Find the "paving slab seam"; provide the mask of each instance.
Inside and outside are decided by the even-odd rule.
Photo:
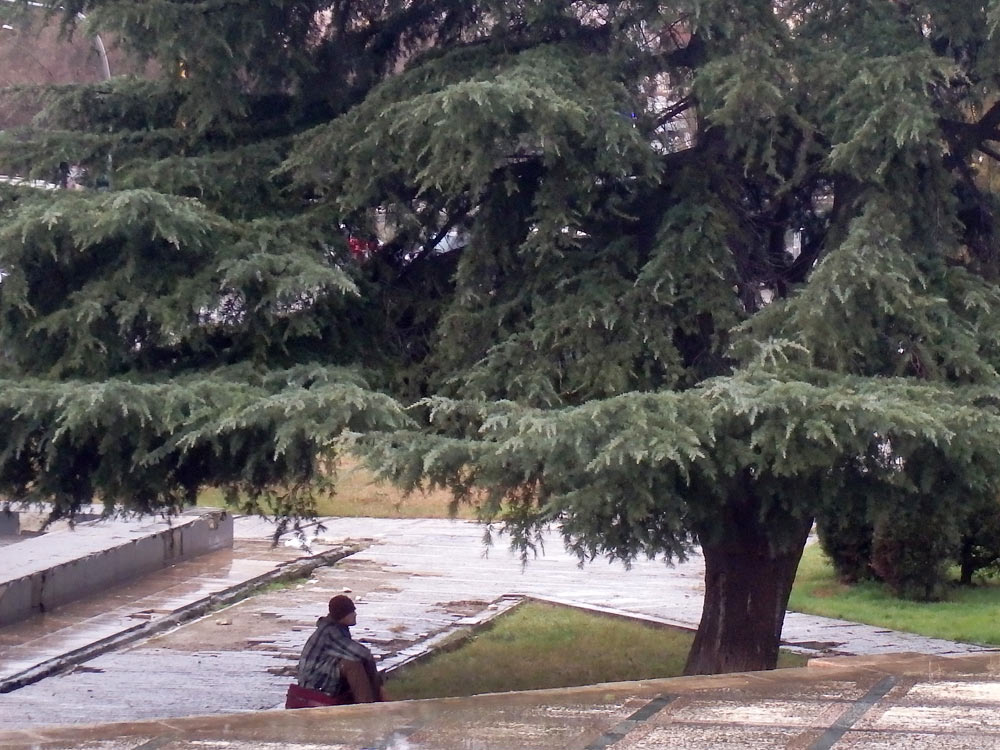
[[[650,701],[611,729],[594,742],[586,746],[585,750],[604,750],[625,738],[627,734],[651,718],[662,710],[678,696],[665,693]]]
[[[880,680],[861,698],[850,707],[814,742],[809,746],[808,750],[829,750],[873,707],[898,683],[899,678],[893,675],[889,675]]]
[[[358,548],[351,547],[322,552],[310,557],[280,564],[273,570],[197,600],[158,619],[145,622],[81,647],[44,661],[28,669],[0,680],[0,694],[9,693],[65,671],[103,654],[157,634],[203,615],[213,608],[233,604],[249,595],[255,590],[271,583],[303,576],[320,567],[331,565],[358,552]]]

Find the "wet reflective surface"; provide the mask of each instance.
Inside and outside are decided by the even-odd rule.
[[[294,540],[272,547],[272,525],[253,518],[236,520],[234,547],[187,561],[89,599],[0,630],[0,678],[149,623],[165,622],[182,608],[344,543],[361,550],[334,566],[318,568],[307,577],[77,663],[70,669],[0,696],[0,731],[26,730],[0,736],[0,747],[47,747],[141,748],[270,747],[430,748],[611,747],[853,747],[858,733],[880,738],[878,747],[915,747],[941,729],[949,710],[957,717],[948,741],[963,742],[975,726],[987,739],[971,747],[990,747],[997,702],[991,654],[983,657],[976,677],[951,671],[958,662],[944,660],[927,678],[899,684],[862,711],[857,707],[877,682],[867,670],[857,677],[830,679],[828,669],[812,669],[807,677],[786,676],[782,689],[772,675],[671,682],[669,702],[650,713],[649,706],[669,688],[649,683],[614,689],[586,689],[300,712],[254,713],[280,705],[302,646],[331,595],[346,590],[359,604],[359,624],[354,633],[389,665],[420,651],[431,641],[507,600],[504,595],[526,594],[693,626],[700,615],[702,567],[698,558],[670,569],[659,562],[638,561],[630,571],[604,561],[580,569],[554,536],[542,556],[525,567],[502,546],[483,554],[481,528],[474,524],[436,520],[335,519],[302,550]],[[789,614],[784,635],[789,642],[810,642],[833,653],[959,652],[976,648],[822,618]],[[45,725],[154,720],[165,721],[122,728],[40,730]],[[849,711],[858,715],[832,744],[815,745]],[[904,735],[904,745],[884,744]]]
[[[105,594],[70,603],[49,612],[0,628],[0,678],[9,677],[32,666],[117,634],[210,596],[214,593],[244,582],[274,569],[275,564],[300,557],[301,553],[283,548],[272,549],[267,542],[243,542],[237,544],[234,549],[212,552],[142,577],[136,581],[111,588]]]
[[[89,750],[224,750],[331,749],[428,750],[510,750],[516,748],[602,750],[692,750],[794,748],[803,750],[963,748],[985,750],[1000,749],[1000,660],[995,654],[964,657],[874,657],[864,660],[840,659],[802,669],[750,674],[649,681],[450,699],[178,719],[163,721],[0,733],[0,746],[11,750],[83,748]]]

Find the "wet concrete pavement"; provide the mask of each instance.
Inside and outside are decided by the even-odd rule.
[[[368,642],[386,665],[401,662],[432,638],[460,625],[507,595],[527,594],[613,609],[693,628],[700,615],[703,572],[699,558],[669,569],[659,562],[638,561],[631,570],[602,560],[580,569],[555,536],[548,539],[544,556],[530,562],[526,568],[502,546],[484,555],[481,526],[460,521],[339,519],[326,522],[327,529],[316,537],[311,553],[339,544],[356,545],[362,550],[332,567],[317,568],[308,580],[256,596],[170,631],[87,661],[71,672],[53,676],[0,697],[0,729],[17,729],[48,724],[105,721],[261,710],[279,705],[302,646],[331,594],[347,590],[359,603],[359,625],[354,635]],[[785,640],[816,653],[842,654],[927,653],[964,653],[979,648],[833,620],[790,614],[786,621]],[[236,548],[229,566],[249,565],[270,554],[278,558],[306,554],[290,547],[269,547],[273,527],[257,518],[236,519]],[[151,600],[139,598],[115,605],[126,619],[175,607],[175,594],[168,587]],[[17,638],[1,629],[0,647],[10,654]],[[53,650],[64,636],[57,627],[49,636]],[[201,580],[199,594],[217,584]],[[102,602],[93,603],[100,619]]]
[[[0,733],[0,746],[12,750],[288,750],[564,750],[755,750],[762,747],[807,750],[1000,750],[1000,659],[995,653],[958,657],[903,655],[813,661],[807,668],[761,673],[681,678],[457,698],[291,711],[276,711]]]
[[[147,575],[130,583],[111,588],[102,595],[75,601],[29,619],[0,628],[0,686],[42,665],[73,654],[81,649],[122,636],[225,591],[252,581],[290,562],[301,559],[304,554],[301,550],[274,546],[264,540],[239,540],[233,548],[215,551]],[[313,554],[327,552],[332,548],[320,547]]]
[[[332,587],[351,586],[354,580],[373,576],[383,582],[396,578],[387,591],[375,591],[365,609],[379,618],[410,617],[422,600],[438,604],[452,600],[476,599],[489,601],[505,594],[527,594],[609,608],[650,617],[662,622],[694,629],[700,620],[704,588],[704,569],[701,557],[693,554],[688,561],[667,567],[662,561],[636,560],[628,570],[621,564],[599,559],[580,568],[577,558],[566,552],[557,533],[545,535],[542,555],[529,561],[526,567],[501,543],[486,552],[481,542],[483,527],[470,522],[424,519],[391,521],[376,519],[335,519],[324,522],[328,528],[317,537],[328,542],[367,536],[373,540],[364,550],[330,571]],[[965,653],[983,650],[978,646],[930,638],[834,619],[788,612],[782,635],[784,644],[826,654],[867,655],[911,652],[934,654]],[[258,519],[242,519],[237,525],[236,535],[260,536],[269,527]],[[414,605],[405,604],[415,597]]]

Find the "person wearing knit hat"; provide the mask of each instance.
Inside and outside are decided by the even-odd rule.
[[[307,641],[298,664],[297,683],[289,687],[286,697],[286,708],[295,708],[381,701],[386,700],[382,679],[377,670],[373,656],[368,648],[352,639],[349,628],[357,623],[356,605],[347,595],[339,594],[329,600],[327,616],[321,617],[317,623],[317,629]]]
[[[338,622],[349,614],[357,611],[353,601],[347,595],[339,594],[330,599],[328,607],[329,616],[334,620]]]

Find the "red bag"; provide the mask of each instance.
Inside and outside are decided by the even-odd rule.
[[[323,692],[301,687],[296,684],[290,684],[286,694],[285,709],[293,709],[339,705],[344,705],[346,702],[342,696],[333,696]]]

